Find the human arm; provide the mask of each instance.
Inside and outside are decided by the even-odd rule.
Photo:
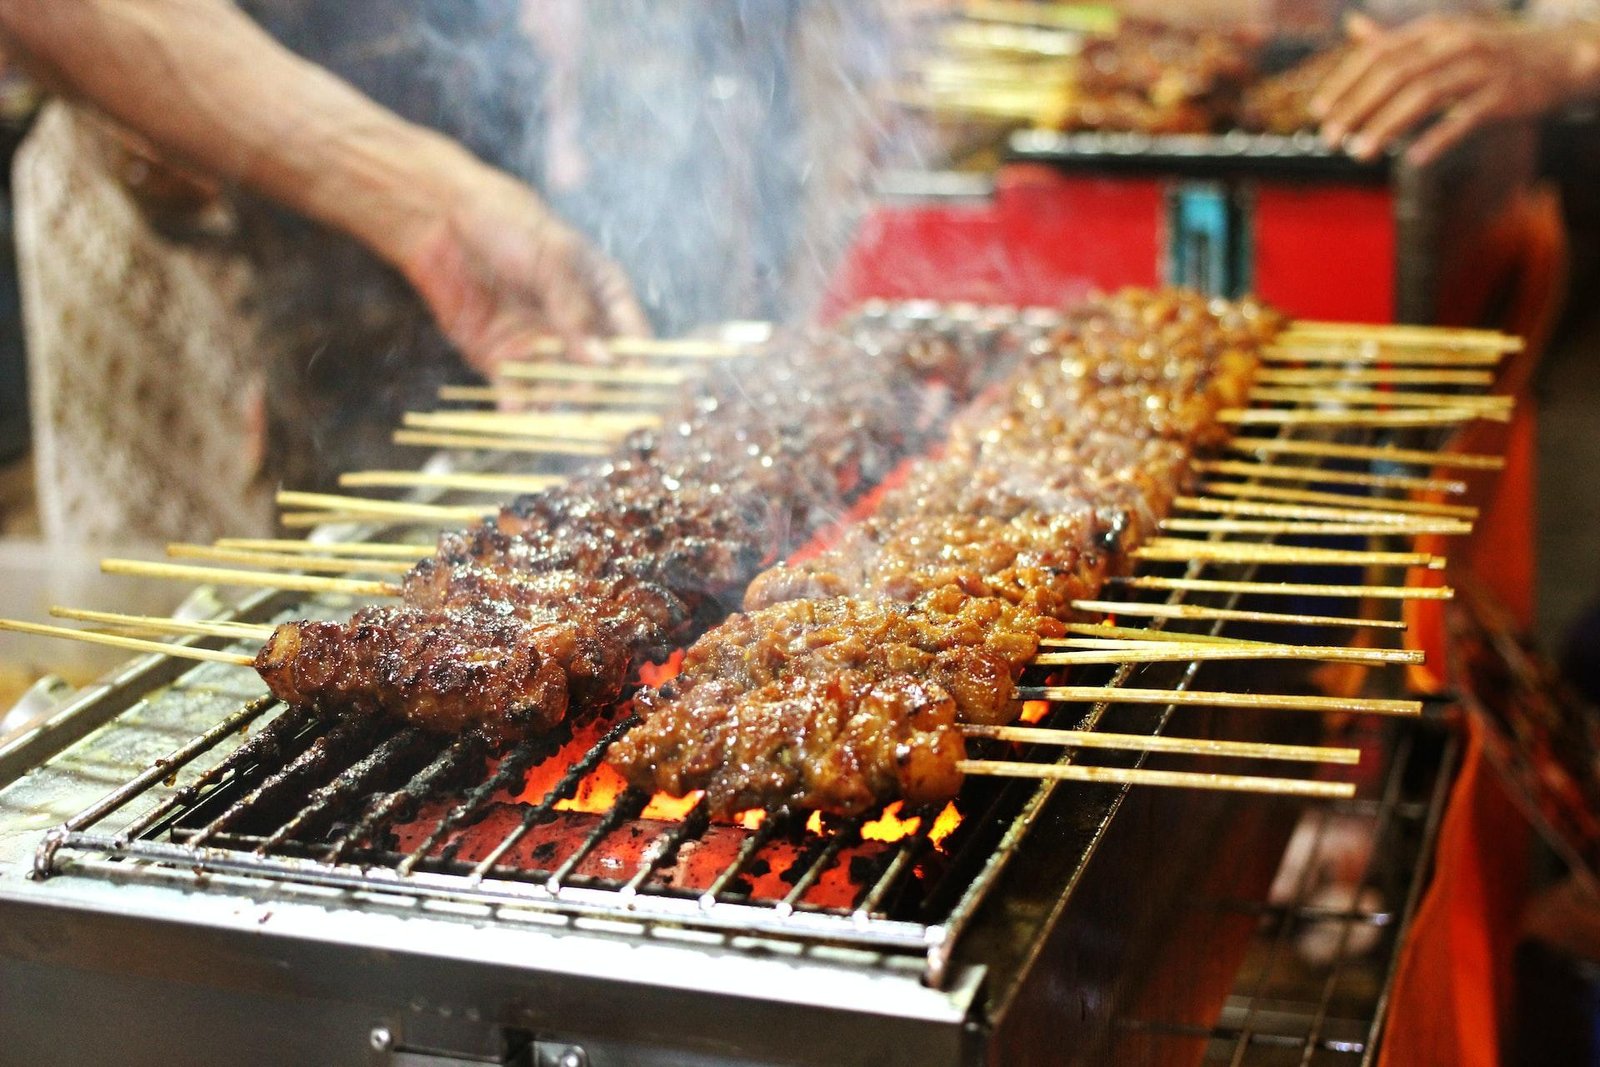
[[[1311,102],[1312,113],[1321,119],[1324,139],[1362,159],[1374,159],[1402,137],[1418,133],[1407,157],[1416,164],[1431,162],[1478,127],[1501,121],[1533,118],[1568,104],[1600,97],[1600,26],[1586,23],[1555,27],[1479,18],[1427,17],[1388,31],[1361,17],[1351,21],[1351,35],[1359,46],[1330,76]]]
[[[232,181],[357,239],[408,279],[470,362],[485,371],[525,348],[530,335],[551,330],[575,342],[585,335],[648,330],[621,272],[554,216],[530,188],[479,160],[454,141],[389,112],[343,81],[278,44],[226,0],[0,0],[0,34],[52,88],[87,102],[185,164]]]

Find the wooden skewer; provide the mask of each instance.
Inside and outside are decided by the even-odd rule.
[[[1322,564],[1364,566],[1398,566],[1443,569],[1445,559],[1428,553],[1346,550],[1229,542],[1217,542],[1180,538],[1157,538],[1135,549],[1133,554],[1136,558],[1167,562],[1200,559],[1222,562],[1246,562],[1296,564]]]
[[[1038,653],[1032,662],[1042,666],[1097,665],[1132,663],[1159,663],[1220,660],[1287,660],[1379,664],[1414,664],[1422,662],[1421,654],[1412,650],[1350,648],[1343,646],[1258,645],[1172,644],[1159,647],[1133,647],[1149,643],[1127,642],[1121,647]]]
[[[1208,473],[1232,474],[1271,480],[1290,480],[1308,483],[1343,484],[1457,494],[1464,493],[1467,487],[1464,481],[1425,477],[1323,469],[1300,465],[1276,465],[1260,461],[1196,460],[1193,465],[1196,470]]]
[[[1434,467],[1451,467],[1464,469],[1499,470],[1506,464],[1502,456],[1405,449],[1386,446],[1371,446],[1278,438],[1234,437],[1227,447],[1232,451],[1244,454],[1271,453],[1305,455],[1332,458],[1364,460]]]
[[[1257,385],[1250,393],[1252,401],[1268,400],[1333,405],[1358,406],[1484,409],[1488,413],[1508,413],[1514,405],[1514,398],[1498,395],[1473,395],[1400,391],[1364,390],[1341,388],[1307,388],[1291,386],[1274,387]],[[1497,414],[1484,414],[1488,418],[1496,418]]]
[[[1452,520],[1441,520],[1433,523],[1421,522],[1400,527],[1384,522],[1318,522],[1241,519],[1201,519],[1176,517],[1162,520],[1159,527],[1164,531],[1186,533],[1230,533],[1316,536],[1349,535],[1374,536],[1418,536],[1426,534],[1463,535],[1471,532],[1472,525]]]
[[[1219,422],[1232,425],[1307,425],[1363,427],[1416,427],[1450,425],[1481,419],[1497,418],[1497,413],[1469,408],[1395,410],[1380,411],[1359,409],[1333,410],[1319,410],[1300,408],[1251,408],[1247,409],[1222,409],[1217,416]]]
[[[275,495],[279,506],[320,509],[370,517],[389,518],[414,518],[419,519],[469,522],[481,519],[497,510],[494,506],[448,505],[425,504],[406,501],[392,501],[341,495],[281,490]]]
[[[287,529],[312,529],[326,525],[341,524],[359,525],[372,524],[445,527],[459,525],[460,518],[436,517],[432,518],[396,516],[386,517],[368,512],[360,512],[333,510],[317,510],[313,511],[293,511],[280,513],[278,524]]]
[[[502,386],[447,386],[440,387],[439,399],[443,401],[497,403],[505,401],[531,405],[567,405],[597,407],[639,407],[664,406],[672,402],[675,394],[669,391],[652,392],[641,389],[609,389],[596,386],[536,386],[521,388]]]
[[[1065,626],[1068,633],[1102,640],[1230,644],[1261,644],[1262,642],[1227,636],[1208,634],[1196,634],[1152,629],[1145,627],[1126,627],[1104,623],[1075,623]],[[1062,638],[1041,638],[1040,645],[1047,647],[1064,647],[1076,643]],[[1094,647],[1083,643],[1080,647]]]
[[[1474,328],[1433,326],[1412,324],[1367,324],[1312,320],[1295,320],[1286,327],[1283,334],[1335,338],[1377,338],[1393,343],[1411,343],[1436,346],[1482,347],[1507,352],[1521,351],[1525,345],[1521,338],[1495,330]]]
[[[230,569],[111,558],[100,561],[103,573],[178,580],[217,585],[233,585],[272,588],[309,593],[334,593],[363,597],[391,597],[400,595],[399,587],[390,583],[298,574]]]
[[[222,637],[240,640],[265,640],[272,635],[274,628],[268,625],[209,620],[182,620],[165,617],[135,615],[53,606],[49,610],[53,617],[93,623],[144,632],[182,634]]]
[[[1322,347],[1322,343],[1301,338],[1279,336],[1277,343],[1262,350],[1260,359],[1267,364],[1375,364],[1407,366],[1455,367],[1459,366],[1494,367],[1503,359],[1500,352],[1488,349],[1460,351],[1429,349],[1418,351],[1396,351],[1393,347],[1339,346]]]
[[[614,442],[637,430],[660,424],[659,416],[628,413],[622,421],[601,420],[581,421],[563,413],[545,414],[482,412],[407,412],[403,418],[404,427],[424,430],[463,431],[489,435],[594,442]]]
[[[1381,524],[1388,530],[1398,533],[1415,532],[1447,520],[1440,516],[1404,514],[1392,511],[1366,510],[1315,505],[1305,505],[1207,497],[1180,496],[1174,500],[1175,507],[1215,514],[1255,516],[1273,518],[1322,520],[1332,522],[1365,522]]]
[[[1420,716],[1422,709],[1421,701],[1378,698],[1351,698],[1314,695],[1239,693],[1205,691],[1127,688],[1119,686],[1043,686],[1018,688],[1018,699],[1078,703],[1127,703],[1143,705],[1225,707],[1329,713],[1364,713],[1399,716]]]
[[[433,554],[435,546],[369,542],[320,542],[292,539],[221,538],[215,542],[216,547],[293,554],[366,556],[380,558],[412,560],[424,558]]]
[[[1220,495],[1239,498],[1328,505],[1389,514],[1418,514],[1472,520],[1478,516],[1476,507],[1387,497],[1366,497],[1353,494],[1228,482],[1208,482],[1203,487],[1206,491]]]
[[[618,336],[601,338],[597,337],[586,339],[586,344],[599,351],[618,356],[665,358],[721,359],[758,354],[761,345],[706,338],[659,338]],[[565,339],[553,336],[537,338],[528,349],[530,356],[562,356],[569,350]]]
[[[402,429],[394,432],[392,439],[396,444],[421,447],[472,450],[487,450],[499,452],[547,455],[597,457],[609,454],[612,450],[609,444],[598,442],[582,442],[549,438],[520,438],[474,434],[423,431]]]
[[[1293,745],[1109,733],[1078,730],[965,724],[960,728],[966,736],[1013,742],[1064,747],[1146,752],[1353,765],[1360,762],[1360,750],[1352,748]]]
[[[0,619],[0,630],[67,639],[148,653],[164,654],[182,658],[240,666],[254,665],[254,658],[244,654],[101,633],[70,628],[5,619]]]
[[[530,475],[466,472],[440,472],[379,470],[343,473],[338,484],[348,488],[391,487],[435,487],[467,491],[515,494],[537,492],[565,482],[566,478],[554,475]]]
[[[1089,600],[1073,601],[1073,607],[1079,611],[1103,612],[1109,615],[1217,621],[1237,621],[1289,625],[1336,627],[1364,627],[1402,630],[1406,628],[1405,620],[1373,619],[1353,617],[1253,611],[1249,610],[1213,608],[1200,605]]]
[[[659,385],[682,385],[697,376],[686,370],[671,368],[612,367],[561,363],[531,363],[513,362],[500,365],[499,372],[504,379],[555,382],[587,382],[630,385],[648,384]]]
[[[1081,766],[1069,764],[1044,764],[1008,761],[960,760],[957,766],[962,773],[968,774],[1111,784],[1139,785],[1324,798],[1346,798],[1354,795],[1355,785],[1346,783],[1236,775]]]
[[[1349,383],[1406,385],[1452,385],[1491,386],[1496,378],[1491,371],[1471,370],[1407,369],[1379,368],[1300,369],[1277,367],[1262,367],[1255,372],[1254,379],[1257,383],[1292,385],[1341,385]]]
[[[1443,586],[1391,586],[1284,583],[1175,578],[1148,576],[1114,577],[1112,581],[1135,588],[1150,589],[1313,596],[1322,597],[1394,599],[1451,599],[1454,590]]]
[[[309,555],[223,548],[204,545],[175,543],[166,545],[166,553],[173,558],[197,559],[274,569],[344,573],[406,574],[414,564],[404,561]]]

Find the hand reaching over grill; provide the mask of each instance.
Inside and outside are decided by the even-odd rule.
[[[447,184],[453,191],[439,213],[399,257],[405,275],[427,303],[439,325],[476,369],[489,376],[502,361],[526,355],[534,338],[553,333],[563,338],[577,352],[586,338],[618,334],[645,335],[651,329],[622,270],[558,218],[531,189],[505,174],[475,163],[464,166]]]
[[[1362,159],[1374,159],[1403,136],[1420,134],[1408,153],[1413,163],[1426,164],[1479,128],[1499,121],[1534,118],[1571,102],[1600,95],[1600,35],[1591,27],[1533,27],[1506,21],[1475,18],[1427,17],[1389,31],[1366,19],[1352,19],[1351,35],[1359,44],[1331,75],[1311,103],[1311,111],[1323,121],[1324,139]]]

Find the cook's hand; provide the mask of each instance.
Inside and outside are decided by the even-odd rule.
[[[491,377],[502,360],[527,357],[534,338],[553,334],[565,340],[573,354],[582,354],[587,339],[617,334],[647,335],[650,327],[622,270],[554,215],[531,189],[502,172],[483,167],[461,182],[424,236],[413,245],[400,267],[429,306],[437,322],[475,369]]]
[[[1420,164],[1434,160],[1473,131],[1492,122],[1536,116],[1558,106],[1573,93],[1574,58],[1568,38],[1561,30],[1529,27],[1485,19],[1430,16],[1389,31],[1368,19],[1357,16],[1350,19],[1350,35],[1360,45],[1332,74],[1310,103],[1313,114],[1322,120],[1323,139],[1362,160],[1375,159],[1401,137],[1421,131],[1408,153],[1408,160]]]

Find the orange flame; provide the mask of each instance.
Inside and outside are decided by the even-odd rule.
[[[1026,723],[1035,724],[1043,720],[1048,713],[1050,708],[1049,702],[1041,700],[1024,701],[1019,718]]]

